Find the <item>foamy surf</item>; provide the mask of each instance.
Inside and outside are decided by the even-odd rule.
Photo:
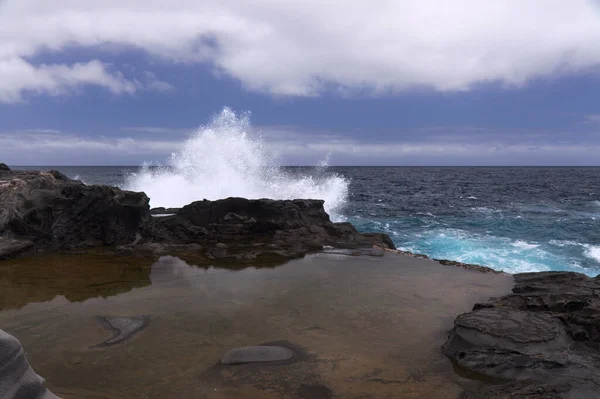
[[[230,197],[286,199],[307,198],[324,200],[326,210],[334,221],[343,220],[342,211],[348,199],[349,181],[341,176],[327,171],[326,163],[322,162],[313,174],[293,174],[285,171],[280,164],[278,154],[269,147],[267,142],[249,134],[250,124],[248,115],[238,115],[229,108],[225,108],[212,121],[209,125],[200,127],[184,145],[181,151],[172,155],[167,165],[162,167],[144,166],[140,171],[129,176],[125,183],[125,188],[134,191],[143,191],[149,196],[152,207],[181,207],[194,201],[205,199],[213,200]]]

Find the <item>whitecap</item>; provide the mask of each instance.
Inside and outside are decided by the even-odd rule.
[[[584,256],[597,262],[600,263],[600,246],[585,245],[586,249],[584,252]]]
[[[550,239],[549,244],[560,247],[569,246],[576,246],[585,245],[574,241],[566,240],[551,240]]]
[[[510,244],[514,247],[525,250],[529,250],[534,249],[539,247],[539,245],[537,244],[532,244],[521,240],[518,240]]]

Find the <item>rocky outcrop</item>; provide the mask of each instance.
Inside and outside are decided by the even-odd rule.
[[[595,398],[600,390],[600,276],[591,278],[581,274],[569,272],[544,272],[515,275],[515,284],[512,294],[480,304],[476,304],[472,312],[460,315],[455,321],[455,326],[443,348],[444,352],[458,368],[477,380],[495,381],[494,385],[473,384],[466,388],[464,398]]]
[[[24,350],[19,340],[0,329],[0,397],[14,399],[59,399],[44,387],[45,382],[43,378],[36,374],[27,361]]]
[[[358,248],[376,245],[386,248],[395,248],[390,238],[383,234],[360,234],[350,223],[332,223],[324,209],[322,200],[280,200],[231,198],[215,201],[198,201],[179,209],[165,209],[149,210],[149,198],[143,193],[130,192],[107,186],[89,186],[69,178],[57,171],[44,172],[14,171],[0,169],[0,259],[13,257],[23,253],[102,247],[116,248],[121,251],[146,252],[156,254],[195,253],[213,259],[249,261],[262,257],[285,259],[301,256],[310,251],[322,250],[325,245],[340,248]]]
[[[139,250],[148,249],[160,253],[167,252],[175,246],[180,250],[185,250],[185,245],[201,245],[206,256],[211,259],[249,261],[261,257],[291,258],[301,256],[307,252],[321,250],[326,246],[338,248],[361,248],[376,245],[393,248],[393,243],[386,234],[360,234],[350,223],[332,223],[324,209],[322,200],[283,200],[228,198],[215,201],[198,201],[178,210],[175,215],[155,218],[150,230],[145,236],[153,238],[149,241],[136,246]]]
[[[141,228],[151,219],[148,210],[149,199],[145,194],[126,191],[106,186],[88,186],[78,181],[72,180],[57,171],[39,172],[0,170],[0,259],[16,255],[26,250],[51,250],[85,248],[100,246],[115,246],[133,242]]]

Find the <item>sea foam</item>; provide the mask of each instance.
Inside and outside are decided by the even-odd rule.
[[[224,108],[220,114],[216,115],[209,125],[200,127],[184,145],[181,151],[172,155],[167,165],[156,167],[147,165],[127,178],[123,188],[135,191],[143,191],[149,196],[152,207],[181,207],[194,201],[205,199],[214,200],[229,197],[286,199],[308,198],[325,200],[325,209],[335,221],[343,220],[342,211],[347,202],[349,186],[349,181],[343,177],[328,171],[326,163],[322,163],[309,173],[305,172],[292,173],[281,166],[279,155],[260,137],[249,134],[250,124],[248,115],[238,115],[229,108]]]
[[[585,245],[586,249],[584,252],[584,255],[589,258],[595,261],[600,263],[600,246]]]

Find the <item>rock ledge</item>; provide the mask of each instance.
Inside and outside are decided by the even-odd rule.
[[[472,312],[460,315],[455,321],[455,326],[443,348],[444,354],[459,368],[477,380],[490,380],[503,383],[488,385],[474,382],[466,388],[464,398],[595,398],[600,389],[600,276],[592,278],[574,272],[541,272],[514,275],[515,283],[512,294],[475,305]]]
[[[282,200],[231,198],[214,201],[197,201],[179,209],[149,209],[149,198],[144,194],[106,186],[88,186],[57,172],[14,171],[0,166],[0,260],[20,255],[39,252],[74,250],[98,247],[108,247],[116,250],[159,255],[187,253],[203,256],[210,260],[226,260],[238,262],[251,262],[260,257],[283,260],[302,256],[308,252],[322,250],[324,246],[349,249],[370,247],[377,245],[386,248],[395,248],[391,240],[386,234],[360,234],[350,223],[332,223],[325,211],[323,201],[310,199]]]

